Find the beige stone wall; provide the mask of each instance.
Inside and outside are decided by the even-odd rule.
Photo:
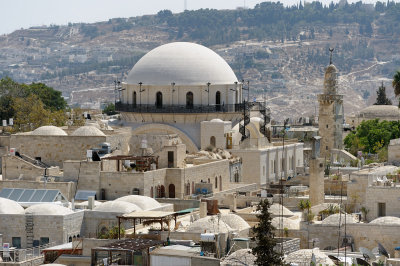
[[[86,159],[86,150],[93,148],[98,148],[100,143],[106,142],[107,138],[100,136],[93,137],[93,136],[88,137],[70,136],[45,136],[23,135],[12,135],[11,138],[10,144],[12,148],[16,148],[21,154],[25,154],[33,158],[40,157],[43,162],[47,164],[62,167],[64,161],[69,160],[82,160]]]
[[[399,205],[400,197],[400,187],[390,187],[368,186],[366,190],[366,195],[367,195],[366,199],[365,206],[369,211],[367,218],[370,222],[374,219],[378,218],[378,203],[385,203],[386,207],[386,216],[393,216],[400,217],[400,203]]]
[[[250,183],[265,184],[270,182],[277,181],[282,177],[294,176],[297,174],[295,168],[303,166],[303,144],[296,143],[298,144],[293,144],[285,145],[284,151],[282,146],[274,146],[262,149],[249,149],[231,150],[232,154],[236,155],[242,158],[242,181],[246,183]],[[284,159],[282,164],[282,158]]]
[[[0,181],[0,190],[3,188],[14,188],[37,189],[57,189],[70,201],[74,198],[76,189],[76,184],[72,182],[47,182],[46,184],[42,181],[36,181],[14,180],[2,180],[4,181]]]
[[[164,146],[161,151],[154,155],[159,156],[158,161],[158,167],[161,168],[168,168],[168,152],[173,152],[174,156],[174,161],[173,166],[174,168],[179,167],[179,168],[184,167],[184,162],[186,155],[186,145],[184,144],[176,144],[178,145],[168,146]]]
[[[215,147],[217,148],[226,149],[227,147],[227,139],[225,134],[231,131],[232,127],[232,122],[228,121],[218,122],[203,121],[202,123],[201,121],[201,149],[205,150],[207,147],[211,146],[211,137],[215,137]]]
[[[3,180],[20,179],[24,180],[35,181],[44,176],[45,172],[49,176],[57,176],[60,174],[59,167],[52,167],[47,169],[40,167],[28,162],[17,156],[7,155],[2,157],[2,172]]]
[[[48,237],[50,242],[54,242],[57,244],[67,243],[70,236],[76,236],[81,234],[81,230],[84,212],[76,212],[78,213],[69,214],[64,216],[52,215],[33,215],[33,230],[34,240],[40,240],[41,237]],[[25,214],[14,215],[6,214],[0,214],[0,232],[3,236],[3,243],[12,243],[12,237],[21,237],[21,244],[22,248],[27,248],[26,229],[26,219]]]

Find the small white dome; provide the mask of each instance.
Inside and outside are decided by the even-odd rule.
[[[24,210],[22,206],[18,203],[15,201],[0,197],[0,214],[24,214]]]
[[[317,249],[301,249],[291,253],[287,255],[287,257],[283,260],[287,263],[291,263],[299,265],[310,265],[310,264],[312,257],[313,253],[314,254],[316,261],[316,265],[335,265],[331,259],[324,253],[320,251],[316,248]]]
[[[105,212],[109,212],[120,213],[124,214],[129,213],[136,211],[142,211],[142,209],[136,205],[132,203],[121,201],[109,201],[97,206],[93,209],[94,211]]]
[[[246,265],[251,266],[255,265],[255,263],[256,257],[252,254],[252,250],[250,249],[241,249],[236,251],[229,255],[226,259],[221,262],[221,265],[233,265]]]
[[[210,120],[210,122],[215,123],[223,123],[223,120],[219,119],[220,118],[217,118]]]
[[[284,206],[283,206],[280,204],[272,204],[269,209],[268,211],[272,214],[275,215],[280,215],[282,214],[284,216],[292,216],[295,214],[292,212]],[[283,209],[283,214],[282,212]]]
[[[143,210],[148,210],[157,208],[161,207],[161,204],[154,199],[150,197],[138,195],[127,195],[129,196],[124,196],[117,199],[114,201],[119,201],[132,203],[138,206],[139,207]]]
[[[197,233],[227,233],[235,230],[232,229],[232,228],[220,219],[218,222],[218,216],[207,216],[196,221],[189,225],[189,226],[186,230],[186,232]]]
[[[370,222],[370,224],[388,224],[399,225],[400,223],[400,218],[398,217],[388,216],[385,216],[377,218]]]
[[[346,216],[346,224],[355,223],[355,220],[353,216],[349,214],[345,215],[345,214],[333,214],[324,219],[321,223],[321,224],[326,225],[333,225],[337,226],[339,225],[339,221],[340,219],[340,224],[343,225],[345,220],[345,216]]]
[[[66,136],[68,135],[65,131],[58,127],[54,126],[44,126],[40,127],[31,132],[31,135],[46,136]]]
[[[72,136],[106,136],[101,130],[93,126],[82,126],[74,131],[71,135]]]
[[[65,215],[73,213],[73,211],[72,210],[62,206],[55,204],[45,203],[47,204],[39,204],[33,205],[29,207],[25,210],[25,214],[42,215]]]
[[[280,222],[281,217],[274,217],[271,222],[273,226],[277,229],[282,229],[287,228],[291,230],[295,230],[299,229],[299,221],[294,220],[284,217],[282,217],[282,228]]]
[[[142,57],[135,65],[129,73],[127,79],[127,84],[137,84],[141,82],[145,85],[170,85],[172,81],[179,85],[205,85],[209,81],[212,85],[221,84],[233,84],[238,80],[231,68],[223,58],[210,49],[198,44],[186,42],[173,42],[158,47],[152,50]]]
[[[224,214],[222,215],[221,216],[221,220],[224,222],[233,229],[236,229],[240,231],[248,229],[250,229],[250,225],[241,217],[239,215],[233,214]]]

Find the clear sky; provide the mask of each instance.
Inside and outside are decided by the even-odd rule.
[[[147,14],[156,14],[159,10],[168,9],[175,13],[183,11],[185,0],[0,0],[0,10],[2,10],[0,17],[0,34],[5,34],[21,28],[28,28],[32,26],[50,25],[51,24],[63,25],[69,22],[91,22],[104,21],[110,18],[123,17],[130,17]],[[256,3],[265,2],[262,0],[186,0],[188,10],[204,8],[227,9],[233,9],[240,6],[254,7]],[[301,0],[283,0],[282,2],[286,5],[296,4]],[[368,3],[375,2],[374,0],[364,0],[363,2]],[[329,3],[331,0],[322,0],[323,3]],[[353,0],[348,0],[348,2],[353,2]]]

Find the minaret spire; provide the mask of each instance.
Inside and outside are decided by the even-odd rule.
[[[330,54],[330,66],[332,63],[332,56],[334,49],[335,48],[329,48]]]

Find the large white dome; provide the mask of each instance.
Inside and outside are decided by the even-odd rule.
[[[177,85],[204,85],[209,81],[212,85],[221,84],[233,84],[237,79],[233,71],[226,61],[216,53],[210,49],[199,44],[184,42],[175,42],[160,46],[150,51],[138,61],[129,73],[127,79],[127,84],[137,84],[141,82],[145,85],[170,85],[173,81]]]
[[[154,199],[146,196],[136,195],[126,195],[128,196],[124,196],[117,199],[114,201],[120,201],[125,202],[132,203],[136,205],[143,210],[148,210],[157,208],[161,207],[161,204]]]

